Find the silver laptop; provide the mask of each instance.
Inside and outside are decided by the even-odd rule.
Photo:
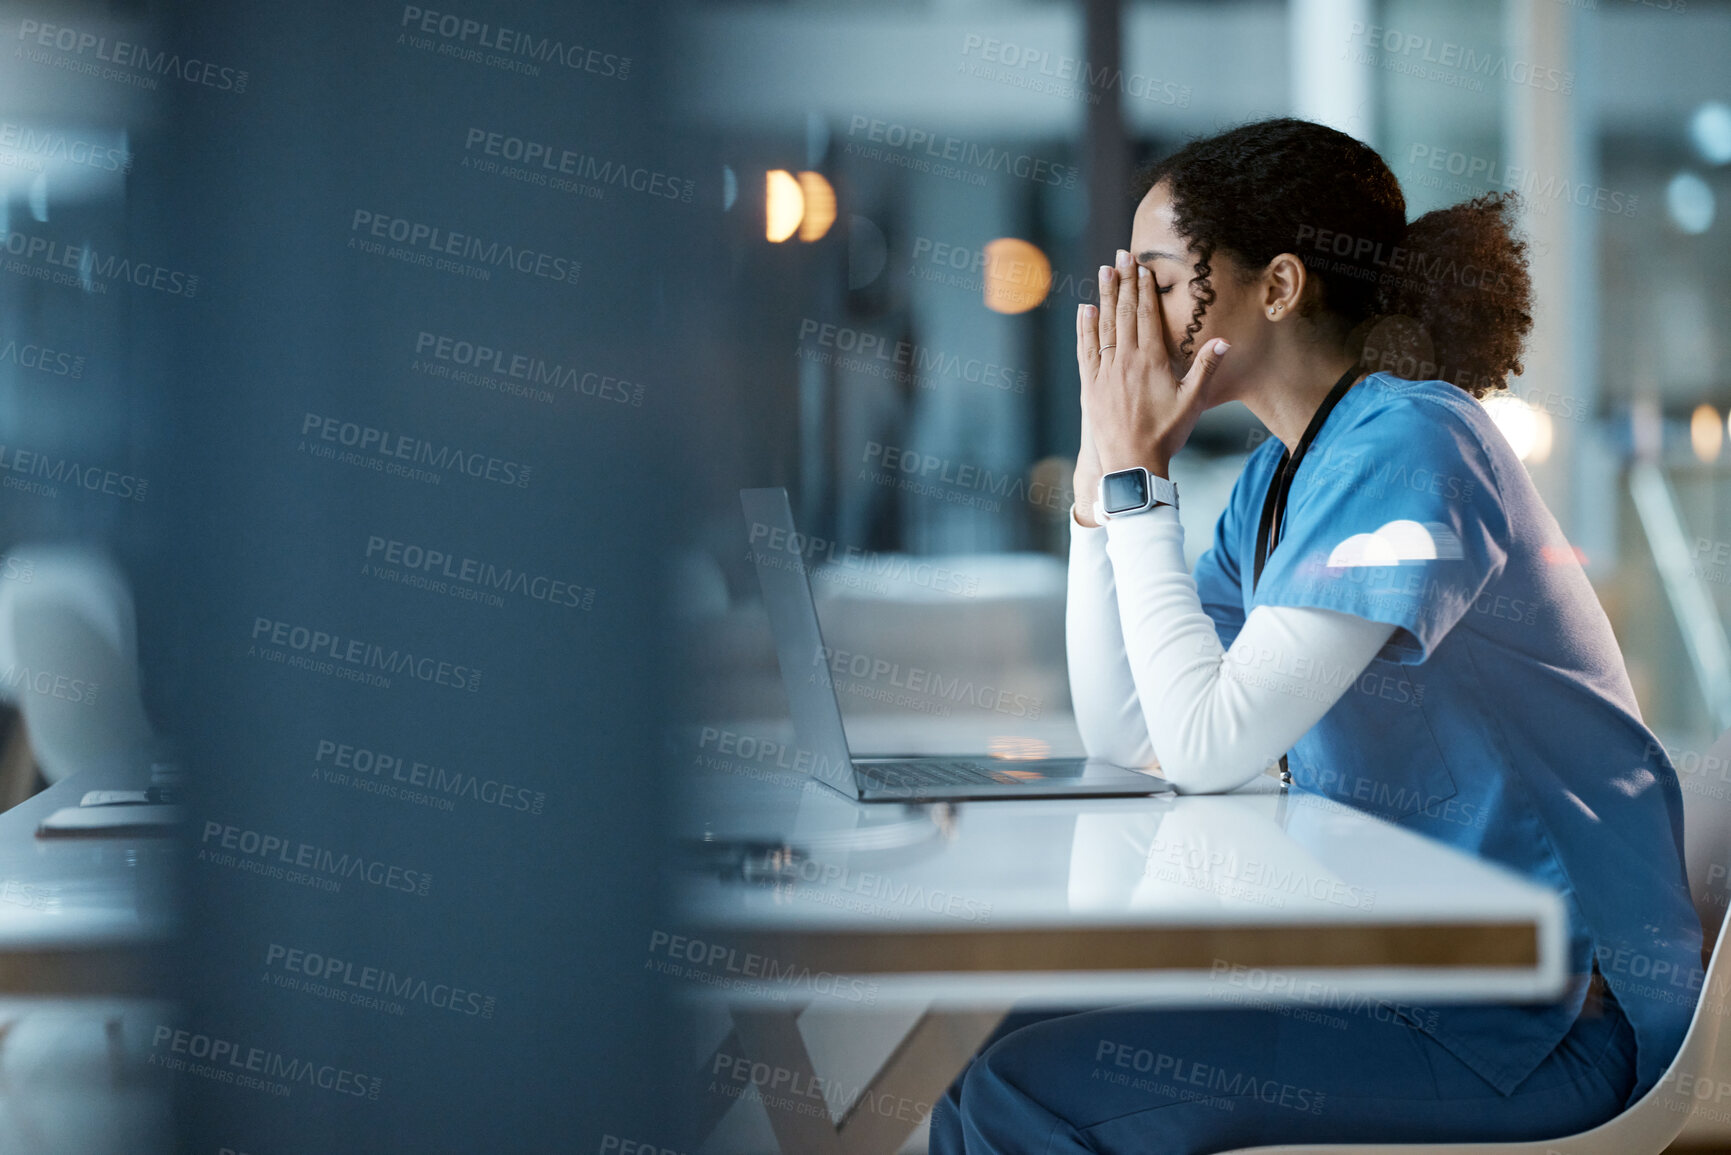
[[[814,778],[861,802],[897,802],[1034,797],[1131,796],[1170,792],[1164,779],[1100,761],[1080,758],[998,759],[985,755],[957,757],[853,757],[850,752],[813,597],[785,488],[742,489],[741,494],[751,551],[759,577],[798,743],[812,763]]]

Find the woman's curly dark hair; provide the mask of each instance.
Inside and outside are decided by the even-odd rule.
[[[1281,252],[1299,256],[1319,290],[1301,301],[1300,314],[1336,321],[1361,348],[1364,364],[1409,379],[1447,379],[1478,398],[1506,386],[1509,375],[1520,373],[1522,343],[1531,326],[1531,280],[1526,267],[1526,244],[1513,233],[1514,194],[1492,193],[1424,215],[1408,225],[1404,198],[1396,178],[1375,150],[1350,136],[1314,122],[1282,118],[1254,122],[1190,143],[1148,168],[1140,178],[1138,195],[1165,181],[1171,193],[1176,230],[1197,253],[1191,284],[1197,304],[1179,348],[1189,354],[1215,296],[1210,280],[1215,254],[1226,251],[1249,270],[1260,270]]]

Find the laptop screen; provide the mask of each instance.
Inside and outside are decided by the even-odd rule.
[[[796,736],[798,765],[809,766],[812,776],[855,800],[859,794],[807,571],[806,539],[796,532],[786,489],[778,487],[740,490],[750,555],[756,566]]]

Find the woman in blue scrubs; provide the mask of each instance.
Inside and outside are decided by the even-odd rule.
[[[1510,232],[1508,197],[1490,195],[1407,222],[1400,185],[1374,150],[1325,126],[1281,118],[1247,125],[1188,145],[1149,172],[1128,249],[1101,271],[1101,303],[1077,317],[1084,429],[1072,519],[1068,643],[1077,722],[1089,754],[1132,765],[1156,761],[1181,793],[1232,789],[1281,757],[1294,786],[1368,811],[1518,871],[1565,895],[1573,982],[1561,1002],[1404,1008],[1379,1003],[1313,1017],[1262,1009],[1163,1011],[1130,1008],[1010,1016],[933,1113],[932,1151],[1201,1154],[1263,1143],[1542,1140],[1599,1125],[1655,1086],[1679,1047],[1701,987],[1701,932],[1684,877],[1679,781],[1663,749],[1643,723],[1613,633],[1570,545],[1479,400],[1505,388],[1531,323],[1524,247]],[[1275,435],[1251,454],[1193,576],[1182,571],[1182,525],[1171,503],[1108,515],[1100,506],[1102,476],[1121,494],[1164,496],[1168,465],[1205,408],[1241,400]]]

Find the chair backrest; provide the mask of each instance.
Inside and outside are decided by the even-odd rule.
[[[1727,910],[1727,899],[1731,897],[1731,731],[1727,731],[1703,752],[1675,748],[1671,754],[1678,771],[1684,805],[1686,855],[1695,904],[1709,935]]]
[[[1724,788],[1731,779],[1731,731],[1725,732],[1706,751],[1673,750],[1684,801],[1686,855],[1692,894],[1706,937],[1715,943],[1689,1036],[1661,1087],[1671,1090],[1670,1108],[1681,1117],[1685,1104],[1675,1101],[1679,1096],[1694,1095],[1694,1101],[1723,1121],[1731,1110],[1731,964],[1725,960],[1728,900],[1731,896],[1731,797]],[[1722,1135],[1726,1129],[1723,1122],[1715,1129]]]
[[[1731,1036],[1727,1026],[1731,1021],[1731,965],[1726,962],[1727,940],[1731,935],[1731,917],[1721,918],[1714,945],[1707,964],[1700,997],[1687,1034],[1664,1080],[1673,1081],[1679,1076],[1710,1077],[1723,1039]],[[1731,1081],[1720,1079],[1727,1087],[1731,1089]],[[1724,1097],[1715,1091],[1715,1098],[1722,1102]]]
[[[0,583],[0,694],[17,705],[24,717],[31,749],[44,777],[52,783],[87,765],[142,750],[151,737],[139,691],[133,606],[125,579],[116,566],[101,555],[73,547],[23,546],[8,552],[19,563],[18,577]]]
[[[1731,932],[1731,919],[1721,916],[1691,1023],[1678,1052],[1659,1082],[1629,1109],[1602,1126],[1554,1146],[1573,1155],[1621,1155],[1628,1152],[1661,1152],[1675,1139],[1698,1104],[1721,1104],[1731,1096],[1731,1077],[1719,1074],[1717,1060],[1721,1039],[1731,1036],[1725,1025],[1731,1020],[1731,964],[1726,963],[1727,939]],[[1714,923],[1703,926],[1711,935]]]

